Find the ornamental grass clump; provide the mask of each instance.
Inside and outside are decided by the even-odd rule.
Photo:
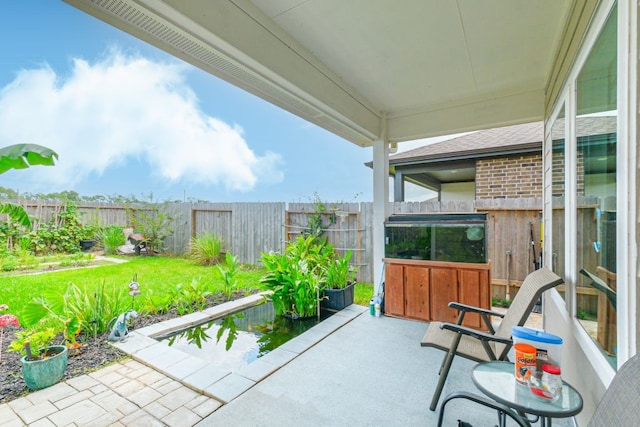
[[[192,239],[190,243],[190,251],[189,256],[197,265],[213,265],[221,263],[224,257],[222,250],[222,239],[214,233],[205,233]]]
[[[115,225],[111,225],[103,229],[101,233],[101,239],[105,254],[117,254],[119,247],[125,244],[125,237],[123,227]]]

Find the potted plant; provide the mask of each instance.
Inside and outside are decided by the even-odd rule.
[[[275,253],[262,253],[262,262],[268,272],[260,280],[263,288],[272,292],[271,296],[276,314],[294,318],[306,318],[315,316],[319,314],[321,266],[323,260],[326,256],[326,249],[324,244],[318,243],[313,236],[305,237],[299,237],[288,245],[283,254]]]
[[[54,328],[47,328],[35,331],[22,331],[16,334],[16,340],[12,342],[9,351],[19,351],[23,356],[21,360],[23,378],[30,390],[37,390],[48,387],[60,381],[64,376],[68,359],[68,351],[66,345],[54,345],[53,341],[56,334]]]
[[[96,244],[96,237],[98,233],[98,227],[91,225],[83,225],[80,230],[79,236],[80,238],[79,243],[81,251],[87,252],[93,249]]]
[[[321,304],[323,308],[331,310],[340,310],[352,304],[354,299],[355,273],[350,264],[350,260],[353,252],[350,250],[342,257],[337,257],[330,259],[324,270],[323,285],[324,293],[324,297]]]

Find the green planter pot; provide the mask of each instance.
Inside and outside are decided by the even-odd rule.
[[[321,305],[323,308],[336,311],[341,310],[350,305],[353,304],[354,298],[354,290],[355,282],[353,282],[342,289],[325,289],[324,294],[325,298],[322,300]]]
[[[66,369],[68,358],[68,351],[65,345],[54,345],[49,347],[49,353],[56,353],[46,359],[28,360],[25,355],[22,359],[22,371],[23,377],[29,389],[33,390],[37,390],[48,387],[59,382],[63,377]]]

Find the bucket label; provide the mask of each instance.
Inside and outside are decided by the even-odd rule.
[[[537,353],[536,348],[527,344],[520,343],[514,345],[515,355],[515,377],[518,382],[522,384],[527,384],[530,376],[533,374],[536,367],[536,359]]]

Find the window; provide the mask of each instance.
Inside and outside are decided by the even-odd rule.
[[[555,236],[552,240],[551,269],[561,277],[565,277],[565,239],[560,236],[565,236],[566,176],[565,130],[565,112],[563,106],[560,111],[551,128],[551,132],[550,136],[552,147],[551,170],[552,190],[552,231],[551,235]],[[565,298],[565,290],[559,290],[561,295]]]
[[[617,14],[614,8],[576,80],[576,116],[575,120],[576,168],[575,194],[577,208],[575,214],[577,233],[575,240],[577,260],[576,315],[587,332],[596,341],[615,368],[616,344],[615,280],[616,274],[616,180],[617,162],[616,155],[617,133]],[[614,293],[605,291],[608,286]]]

